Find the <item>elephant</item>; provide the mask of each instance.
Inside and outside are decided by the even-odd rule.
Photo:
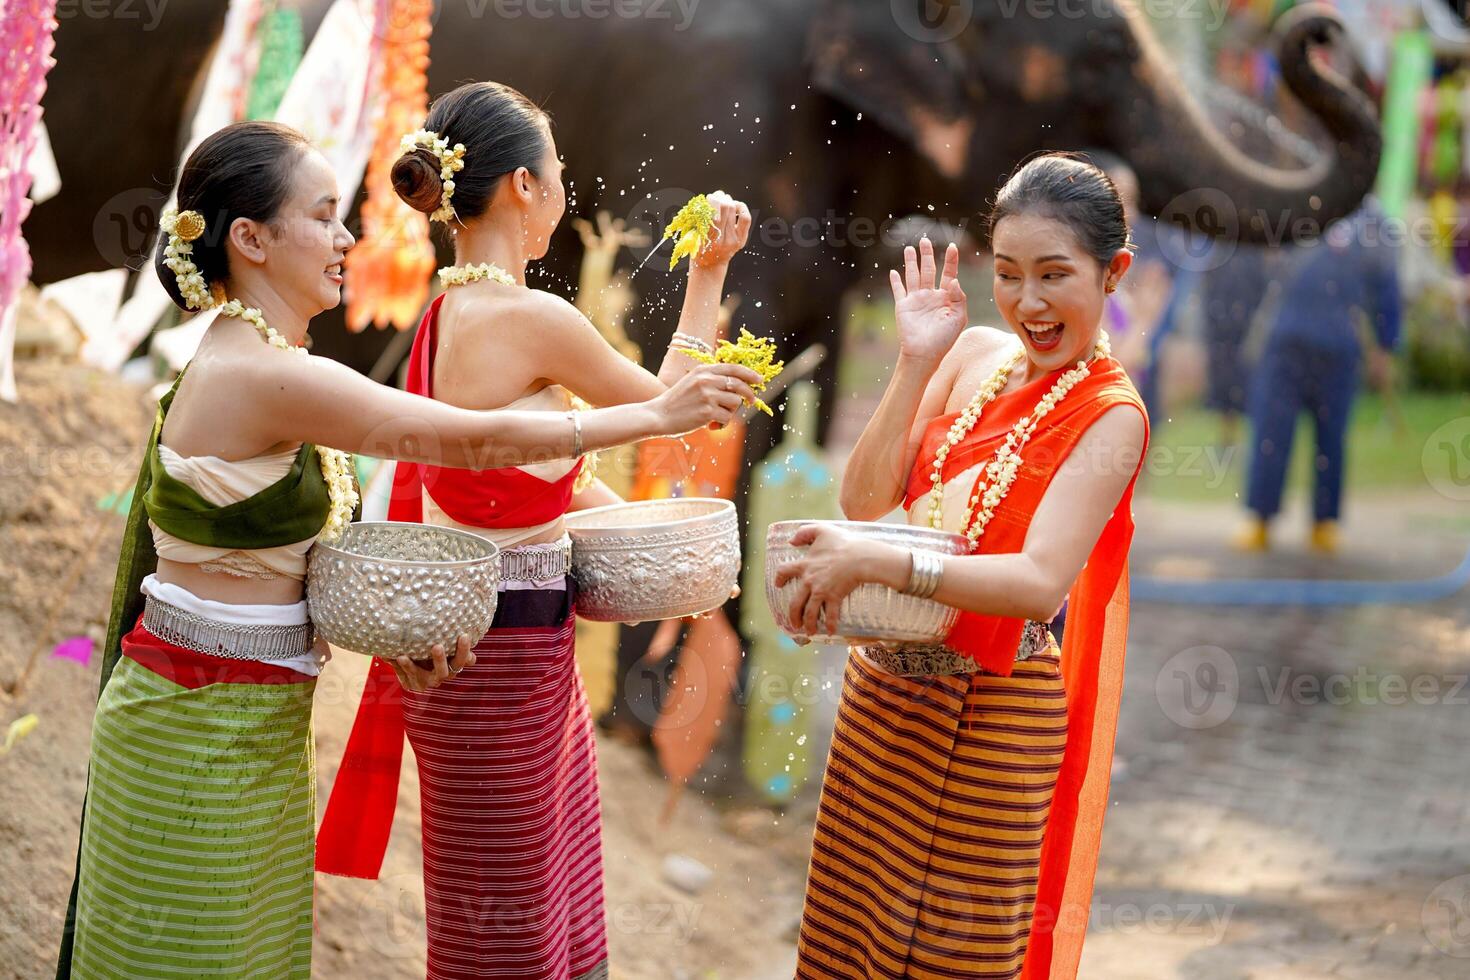
[[[786,349],[836,342],[841,297],[872,265],[885,223],[914,211],[977,228],[985,203],[1015,164],[1040,149],[1091,147],[1129,160],[1138,174],[1144,210],[1187,229],[1248,242],[1293,235],[1352,211],[1371,185],[1382,145],[1372,104],[1359,88],[1312,57],[1313,49],[1342,41],[1342,25],[1325,7],[1299,6],[1281,22],[1277,40],[1285,84],[1319,121],[1328,141],[1316,163],[1294,171],[1249,159],[1210,125],[1134,6],[1124,0],[889,0],[719,0],[444,0],[436,10],[428,83],[433,94],[480,77],[519,87],[551,113],[566,166],[572,211],[586,215],[604,207],[655,227],[692,192],[720,188],[749,201],[758,222],[751,247],[736,262],[731,287],[745,296],[741,319],[756,332],[774,332]],[[218,0],[163,8],[135,46],[120,45],[116,20],[72,15],[57,30],[57,61],[44,102],[65,189],[26,222],[39,282],[129,262],[138,269],[183,140],[183,123],[225,10]],[[629,332],[646,346],[667,333],[679,280],[653,261],[634,280],[645,301]],[[317,349],[363,369],[380,355],[386,335],[347,336],[337,321],[316,327]],[[576,282],[574,233],[567,227],[553,243],[539,282],[564,290]],[[300,0],[308,37],[325,13],[328,0]],[[830,395],[835,358],[829,358],[819,378]],[[81,228],[91,228],[95,249],[77,247]]]

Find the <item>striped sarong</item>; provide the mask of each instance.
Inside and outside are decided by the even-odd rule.
[[[282,667],[222,660],[182,650],[153,637],[140,625],[123,640],[123,655],[102,694],[94,719],[90,779],[84,817],[72,977],[102,980],[213,977],[309,980],[311,969],[315,772],[310,723],[315,679]]]
[[[902,678],[885,673],[854,652],[849,658],[832,746],[823,782],[799,941],[798,978],[1017,978],[1022,967],[1036,894],[1041,845],[1067,735],[1067,707],[1055,643],[1048,652],[1018,663],[1009,678],[986,674]]]
[[[420,775],[423,855],[428,939],[428,980],[575,980],[607,976],[599,800],[594,737],[585,694],[575,661],[572,586],[503,589],[492,629],[476,647],[476,664],[425,694],[403,693],[404,721]]]

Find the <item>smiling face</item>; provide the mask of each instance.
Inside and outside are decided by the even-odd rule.
[[[1023,342],[1030,360],[1043,374],[1069,367],[1089,358],[1096,343],[1105,302],[1105,284],[1120,281],[1131,261],[1131,254],[1123,249],[1105,266],[1086,251],[1075,233],[1064,222],[1035,213],[1019,213],[1002,218],[994,229],[992,242],[995,258],[995,300],[1002,317]]]
[[[282,297],[308,318],[324,310],[336,307],[341,300],[343,258],[356,241],[338,217],[338,188],[335,174],[326,159],[314,150],[306,150],[293,170],[292,185],[275,218],[265,228],[263,239],[265,245],[263,270]]]

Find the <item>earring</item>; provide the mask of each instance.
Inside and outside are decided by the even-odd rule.
[[[1117,286],[1116,282],[1108,281],[1105,285],[1105,294],[1111,294],[1115,293]]]

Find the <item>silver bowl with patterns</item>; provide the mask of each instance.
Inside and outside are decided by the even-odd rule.
[[[590,621],[635,622],[680,618],[709,612],[725,603],[737,585],[741,560],[739,532],[735,507],[730,501],[714,498],[673,498],[611,505],[568,514],[565,521],[572,544],[572,573],[577,583],[577,615]]]
[[[468,532],[421,524],[393,522],[360,522],[349,525],[339,539],[330,544],[319,541],[311,550],[307,579],[307,602],[316,634],[334,646],[370,656],[427,658],[433,645],[442,645],[451,656],[461,633],[478,642],[489,630],[497,607],[500,576],[500,549],[490,541]]]
[[[928,599],[920,599],[873,582],[863,583],[842,600],[836,627],[826,623],[829,632],[808,637],[817,642],[837,642],[842,641],[938,644],[947,636],[957,620],[958,610]],[[846,521],[784,521],[771,524],[767,534],[766,569],[766,593],[771,612],[779,628],[791,636],[805,636],[801,627],[790,619],[790,608],[799,591],[799,582],[792,581],[779,588],[775,585],[777,568],[802,557],[803,550],[789,543],[799,528],[809,525],[833,526],[863,537],[908,549],[950,556],[968,555],[972,545],[965,536],[942,531],[899,524]]]

